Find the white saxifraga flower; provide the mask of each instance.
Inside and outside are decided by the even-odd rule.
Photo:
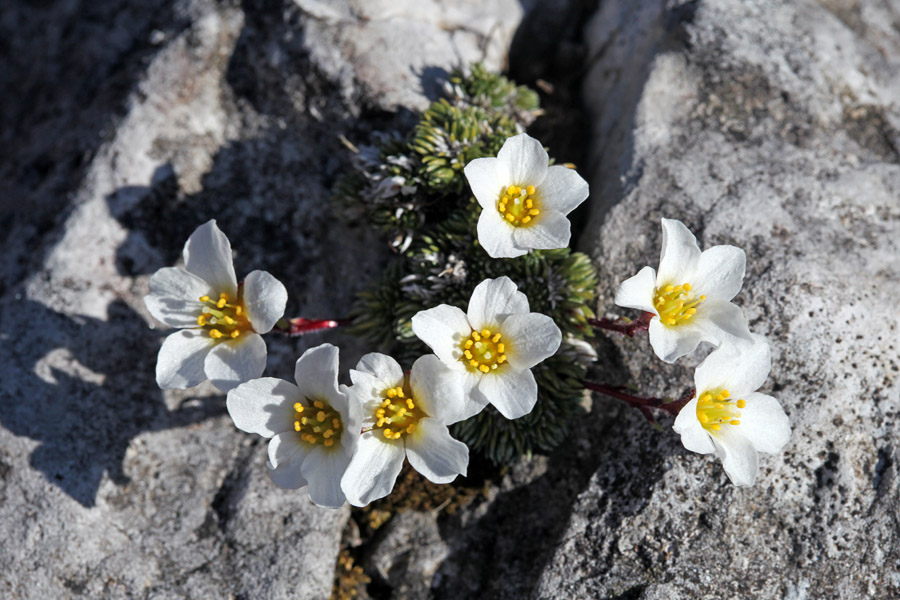
[[[412,319],[412,329],[416,336],[430,347],[443,363],[462,374],[466,403],[460,421],[478,413],[490,402],[507,419],[515,419],[531,412],[537,400],[537,383],[530,369],[556,352],[561,342],[561,331],[549,316],[530,312],[528,299],[509,278],[503,277],[482,281],[472,293],[466,313],[454,306],[442,305],[417,313]]]
[[[308,350],[297,360],[295,367],[295,384],[275,378],[261,378],[245,382],[228,393],[226,405],[229,413],[238,429],[272,439],[268,444],[269,474],[274,483],[282,488],[295,489],[307,486],[310,499],[320,507],[339,508],[346,500],[339,483],[356,448],[359,437],[361,419],[360,406],[349,400],[345,386],[338,386],[339,351],[334,345],[324,344]]]
[[[213,219],[198,228],[186,242],[183,253],[185,267],[161,268],[149,280],[150,293],[143,300],[154,318],[169,326],[183,329],[168,336],[159,351],[156,373],[157,383],[163,389],[183,389],[195,386],[209,378],[221,391],[227,391],[240,383],[261,376],[266,366],[266,345],[260,334],[269,332],[284,313],[288,294],[281,283],[266,271],[252,271],[239,286],[234,271],[230,242],[217,226]]]
[[[659,358],[669,363],[692,351],[703,341],[718,346],[726,341],[751,340],[748,324],[740,308],[729,301],[741,290],[745,269],[746,258],[743,249],[726,245],[714,246],[701,253],[695,237],[681,221],[663,218],[662,223],[663,240],[658,273],[651,267],[644,267],[638,274],[622,283],[617,290],[615,302],[618,306],[642,310],[654,314],[649,325],[649,337],[652,348]]]
[[[355,454],[343,477],[341,486],[349,502],[356,506],[363,506],[390,493],[406,456],[413,468],[434,483],[449,483],[458,476],[466,474],[468,463],[468,447],[451,437],[447,425],[455,423],[462,408],[462,390],[456,374],[448,369],[433,355],[420,357],[406,375],[394,359],[378,352],[363,356],[356,369],[349,371],[353,384],[348,391],[352,401],[362,407],[363,431]]]
[[[474,159],[466,165],[464,172],[475,197],[483,209],[477,224],[478,241],[492,258],[512,258],[524,255],[531,249],[554,249],[567,247],[570,239],[570,223],[566,216],[587,198],[589,191],[588,183],[574,170],[563,166],[549,166],[549,156],[539,141],[523,133],[507,139],[496,157]]]
[[[694,380],[696,392],[693,399],[681,409],[672,428],[680,434],[683,445],[689,450],[704,454],[714,453],[721,459],[728,478],[737,486],[749,486],[753,484],[758,472],[758,452],[773,454],[780,452],[790,438],[790,423],[780,404],[775,398],[755,391],[764,383],[769,373],[771,361],[769,346],[761,336],[754,336],[755,341],[724,345],[710,354],[696,369]]]

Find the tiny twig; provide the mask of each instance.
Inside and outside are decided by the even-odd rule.
[[[630,393],[624,386],[611,386],[584,380],[583,385],[588,389],[619,400],[640,411],[651,425],[658,425],[650,409],[658,409],[664,411],[673,416],[677,415],[684,406],[693,398],[695,390],[691,389],[688,394],[676,400],[653,397],[643,397]]]
[[[309,319],[298,317],[291,319],[282,319],[276,324],[276,328],[280,331],[290,336],[300,336],[309,333],[325,329],[333,329],[338,327],[350,325],[352,321],[349,319]]]
[[[595,328],[618,332],[626,335],[632,337],[639,332],[646,331],[649,327],[650,321],[655,315],[649,312],[643,312],[639,318],[635,320],[629,320],[624,318],[614,319],[602,318],[598,319],[592,318],[588,319],[588,323]]]

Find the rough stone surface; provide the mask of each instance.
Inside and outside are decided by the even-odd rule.
[[[753,329],[773,342],[774,367],[764,390],[780,398],[795,430],[784,454],[764,457],[758,484],[749,490],[731,487],[716,459],[687,453],[665,419],[657,432],[636,412],[597,396],[558,452],[518,463],[455,513],[402,512],[364,543],[361,563],[372,580],[372,598],[894,598],[900,596],[900,480],[898,466],[900,234],[900,11],[887,0],[604,0],[600,2],[367,2],[363,0],[93,2],[60,0],[16,5],[0,15],[0,71],[4,110],[0,115],[0,342],[0,596],[7,598],[327,598],[347,512],[317,509],[302,494],[278,491],[264,474],[264,444],[233,429],[220,396],[208,386],[176,394],[155,389],[152,360],[165,333],[154,329],[141,301],[150,272],[176,261],[185,239],[198,224],[214,217],[233,240],[237,272],[265,268],[287,283],[290,314],[333,317],[381,266],[386,252],[364,226],[340,222],[327,207],[328,187],[344,163],[341,141],[403,123],[432,96],[442,71],[474,59],[500,69],[511,46],[511,72],[558,83],[550,100],[571,102],[580,84],[591,127],[579,130],[577,117],[562,115],[535,125],[558,159],[577,161],[593,186],[580,244],[600,266],[600,313],[625,314],[611,304],[615,285],[658,257],[660,216],[683,219],[704,245],[735,244],[748,251],[748,274],[739,297]],[[689,389],[703,350],[668,367],[654,358],[646,341],[601,336],[596,377],[672,397]],[[269,374],[288,378],[296,355],[324,338],[270,339]],[[364,351],[354,339],[334,333],[347,366]]]
[[[0,16],[0,84],[3,90],[0,220],[0,341],[0,532],[0,595],[4,598],[326,598],[330,592],[340,537],[349,511],[318,509],[301,493],[280,491],[269,482],[264,469],[265,444],[234,429],[224,409],[224,398],[208,386],[182,392],[160,392],[154,382],[155,354],[166,332],[155,331],[142,302],[149,274],[178,260],[185,239],[195,227],[213,217],[232,240],[239,275],[259,267],[275,274],[290,290],[289,312],[309,317],[340,317],[364,282],[378,271],[389,250],[366,229],[337,220],[328,203],[329,187],[347,158],[340,134],[352,139],[426,105],[440,74],[475,59],[499,70],[523,10],[518,3],[369,2],[160,0],[152,2],[59,0],[6,6]],[[269,337],[269,374],[290,378],[294,358],[321,338],[294,341]],[[354,339],[334,334],[328,340],[342,345],[347,365],[364,351]]]

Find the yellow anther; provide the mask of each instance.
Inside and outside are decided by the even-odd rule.
[[[505,352],[505,344],[501,343],[500,343],[498,344],[497,345],[497,349],[501,354]]]
[[[223,333],[216,329],[211,329],[209,332],[210,337],[214,339],[218,339],[222,337],[223,337]]]
[[[397,397],[399,398],[403,398],[404,396],[404,394],[403,389],[398,387],[397,390]]]
[[[476,340],[474,341],[479,341],[481,340],[481,336],[479,332],[475,331],[473,331],[471,335],[472,339]]]
[[[301,422],[303,425],[307,425],[309,421],[310,420],[306,417],[302,417],[301,420]]]
[[[465,350],[464,353],[465,358],[471,360],[473,357],[473,355],[471,351],[467,350]]]
[[[409,398],[406,403],[409,410],[413,410],[415,409],[415,405],[412,399],[413,398]]]
[[[295,411],[295,412],[299,413],[303,413],[305,408],[304,407],[301,403],[297,402],[298,403],[294,403],[293,407]]]
[[[473,340],[469,339],[465,342],[464,348],[465,347],[466,349],[470,349],[474,343]]]
[[[240,336],[240,330],[233,330],[230,335],[231,338],[236,338]]]
[[[668,293],[672,293],[670,292],[674,291],[674,286],[672,285],[667,285],[665,288],[665,292]]]
[[[211,298],[207,295],[204,295],[199,298],[199,301],[205,303],[209,301],[210,299]]]
[[[529,223],[532,219],[532,217],[530,216],[526,216],[522,219],[521,223],[525,224]]]
[[[495,343],[495,344],[499,342],[501,338],[502,337],[500,333],[498,333],[494,335],[491,341]]]
[[[535,194],[535,188],[533,185],[529,185],[528,187],[527,185],[526,191],[527,195],[531,196]]]
[[[529,210],[529,215],[534,216],[541,214],[539,213],[541,212],[537,209],[533,209]]]
[[[533,208],[533,200],[529,199],[527,199],[525,203],[525,208],[529,209]]]
[[[227,303],[227,299],[223,298],[221,298],[216,302],[216,306],[220,309],[225,307]]]
[[[387,393],[388,397],[390,398],[394,398],[397,396],[397,392],[396,388],[390,388]],[[388,405],[390,404],[388,401]]]
[[[490,371],[490,366],[489,368],[488,366],[483,364],[479,366],[479,370],[484,373],[486,373]]]
[[[313,406],[318,409],[324,409],[325,407],[324,403],[321,400],[317,400],[313,402]]]
[[[416,425],[413,423],[411,423],[411,424],[407,426],[406,431],[409,434],[413,433],[414,429],[415,431]]]
[[[506,362],[507,358],[508,357],[504,354],[501,354],[498,358],[497,360],[497,364],[502,364]]]
[[[654,299],[654,307],[662,322],[667,325],[672,326],[687,322],[696,314],[698,305],[705,300],[705,295],[696,300],[688,294],[693,288],[688,282],[677,286],[670,284],[656,290],[656,295]]]
[[[326,447],[330,447],[334,445],[334,439],[327,439],[323,442]]]
[[[469,361],[469,364],[474,367],[477,367],[479,363],[475,360],[474,359]]]
[[[229,325],[233,325],[236,321],[231,317],[227,315],[226,314],[223,318],[224,322]]]
[[[730,421],[731,426],[732,425],[736,425],[734,426],[740,425],[740,421],[736,419],[734,419]]]
[[[337,418],[333,418],[332,421],[332,425],[334,429],[339,429],[341,426],[341,421]]]
[[[514,221],[515,221],[515,216],[511,213],[507,213],[506,215],[506,219],[511,222]]]
[[[516,186],[512,185],[511,185],[507,188],[506,192],[508,195],[513,196],[518,194]]]
[[[390,406],[391,403],[390,400],[386,399],[381,403],[381,406],[386,408],[386,407]]]
[[[691,291],[692,287],[690,283],[684,283],[683,286],[682,286],[685,291]]]
[[[491,334],[491,331],[488,329],[484,329],[480,331],[482,337],[486,338],[490,338]]]
[[[329,428],[323,433],[323,437],[326,439],[330,438],[334,435],[334,431],[333,430]]]
[[[711,429],[715,431],[719,431],[721,430],[721,426],[717,424],[714,424],[710,426]]]
[[[698,415],[698,420],[702,423],[700,424],[704,424],[708,423],[709,417],[704,413],[702,413]]]
[[[385,428],[383,431],[386,438],[388,439],[392,439],[392,432],[389,428]]]
[[[321,423],[325,421],[325,412],[320,410],[317,414],[316,417],[317,421]]]
[[[202,314],[198,316],[197,321],[198,326],[202,327],[206,325],[206,318],[205,314]]]
[[[297,432],[301,431],[301,424],[299,421],[295,421],[294,424],[294,428]]]
[[[738,408],[742,409],[746,407],[746,401],[743,399],[739,399],[736,404]]]
[[[243,310],[242,306],[238,305],[234,307],[235,313],[235,314],[239,316],[242,315]]]

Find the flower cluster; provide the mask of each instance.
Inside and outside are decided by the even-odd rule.
[[[770,348],[764,337],[752,334],[741,309],[730,302],[742,288],[746,259],[744,251],[732,246],[716,246],[701,252],[694,236],[681,221],[663,218],[662,223],[662,247],[658,271],[648,266],[619,286],[614,301],[620,306],[642,310],[649,318],[648,327],[651,346],[661,360],[671,362],[691,352],[703,341],[718,347],[695,370],[693,398],[677,414],[674,427],[688,450],[704,454],[715,453],[722,461],[727,475],[736,486],[753,485],[758,472],[758,453],[778,453],[790,438],[790,424],[777,399],[755,392],[767,379],[771,367]]]

